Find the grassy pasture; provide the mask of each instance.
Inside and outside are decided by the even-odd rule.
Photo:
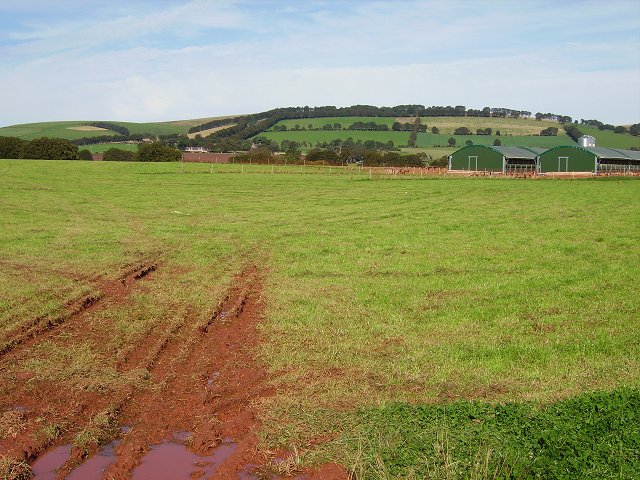
[[[23,124],[4,127],[0,128],[0,136],[16,136],[23,139],[30,140],[44,136],[69,139],[70,140],[87,137],[106,135],[115,135],[115,132],[107,130],[88,131],[74,130],[69,128],[88,125],[94,121],[61,121],[57,122],[47,122]],[[173,134],[186,134],[189,128],[203,123],[207,121],[227,117],[212,117],[197,119],[162,122],[153,122],[141,123],[113,121],[114,124],[125,126],[133,134],[139,133],[140,134],[149,133],[154,135]]]
[[[627,134],[620,134],[609,131],[602,131],[594,127],[583,125],[578,125],[577,128],[585,134],[593,136],[596,140],[596,146],[601,147],[614,148],[629,149],[632,147],[636,147],[640,148],[640,137]]]
[[[62,138],[72,140],[81,138],[108,135],[115,135],[115,132],[108,130],[94,130],[86,131],[73,129],[70,127],[79,127],[87,125],[92,122],[67,121],[69,122],[47,122],[26,124],[4,127],[0,128],[0,136],[15,136],[27,140],[44,137]]]
[[[261,327],[264,339],[258,354],[271,371],[278,393],[263,406],[263,439],[268,446],[297,447],[308,461],[338,459],[367,478],[421,478],[430,475],[470,476],[475,470],[505,468],[516,477],[552,477],[559,472],[574,478],[632,477],[640,471],[637,407],[640,382],[640,298],[635,290],[640,273],[640,180],[622,179],[524,181],[511,179],[368,177],[366,170],[320,168],[185,164],[156,164],[4,160],[0,162],[0,203],[3,208],[3,227],[0,231],[0,334],[36,315],[54,314],[72,297],[91,288],[91,277],[111,274],[142,258],[162,256],[164,262],[153,283],[125,305],[117,305],[94,318],[97,325],[113,322],[112,350],[132,348],[145,330],[167,327],[186,306],[205,315],[225,291],[231,276],[250,258],[269,272],[265,282],[266,317]],[[91,347],[53,343],[36,347],[18,368],[56,379],[63,388],[116,388],[115,383],[139,380],[113,377],[113,359],[92,354]],[[314,450],[307,447],[319,438],[329,439]]]
[[[301,128],[306,128],[310,125],[314,128],[321,129],[324,125],[329,124],[333,125],[338,122],[344,129],[356,122],[374,122],[378,124],[386,124],[390,129],[395,120],[395,119],[391,117],[353,117],[335,117],[309,118],[286,120],[279,121],[276,125],[284,125],[289,129],[293,129],[297,124]],[[269,130],[273,130],[272,126]]]
[[[480,128],[492,128],[493,132],[499,129],[502,135],[524,136],[531,135],[537,135],[543,129],[551,126],[558,127],[561,132],[561,126],[556,122],[545,120],[538,121],[534,119],[518,119],[474,117],[422,117],[421,123],[426,124],[430,130],[435,125],[441,133],[451,135],[458,127],[467,127],[475,134],[476,130]],[[403,119],[404,122],[410,119]]]
[[[106,151],[112,148],[117,148],[123,150],[136,151],[137,153],[138,148],[138,144],[117,143],[117,144],[112,143],[110,144],[97,144],[83,145],[78,148],[83,149],[87,149],[93,153],[101,153]]]
[[[476,145],[493,145],[494,139],[500,139],[502,146],[527,146],[551,148],[555,146],[576,144],[573,140],[565,134],[560,134],[557,136],[503,136],[497,137],[494,135],[455,135],[445,134],[419,133],[416,142],[416,147],[432,147],[438,145],[443,146],[448,145],[448,139],[452,137],[456,139],[456,144],[457,148],[465,146],[465,141],[470,140]]]

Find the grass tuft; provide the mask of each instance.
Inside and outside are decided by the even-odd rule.
[[[2,455],[0,455],[0,480],[27,480],[32,478],[33,476],[30,466],[27,462],[18,460]]]

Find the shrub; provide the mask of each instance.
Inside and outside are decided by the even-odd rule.
[[[80,150],[78,154],[78,158],[81,160],[93,160],[93,158],[91,152],[87,149],[82,149],[84,150]]]
[[[121,161],[132,162],[137,160],[135,152],[116,148],[111,148],[105,152],[103,158],[104,161]]]
[[[46,159],[51,160],[55,159],[64,160],[74,160],[78,159],[78,147],[70,141],[62,139],[42,137],[31,141],[25,144],[21,150],[20,154],[20,158],[27,159]]]
[[[138,161],[145,162],[169,162],[180,161],[182,157],[182,153],[178,150],[172,147],[169,147],[156,142],[152,143],[146,143],[138,146]]]
[[[23,147],[27,142],[17,137],[0,137],[0,158],[13,159],[20,158],[20,154]]]

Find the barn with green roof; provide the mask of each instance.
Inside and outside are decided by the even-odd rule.
[[[573,145],[571,146],[560,146],[549,149],[538,156],[537,163],[538,173],[560,173],[589,172],[593,173],[614,172],[640,172],[640,151],[618,149],[598,147],[584,147]]]
[[[535,171],[536,165],[536,159],[538,155],[545,151],[545,149],[532,147],[513,147],[472,145],[461,148],[449,156],[449,171],[472,171],[508,173],[512,171]]]

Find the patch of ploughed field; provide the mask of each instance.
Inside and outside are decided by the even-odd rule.
[[[88,317],[103,309],[125,304],[133,291],[148,287],[161,262],[150,262],[132,268],[115,280],[97,281],[99,295],[80,298],[67,305],[67,314],[56,319],[34,319],[8,335],[0,352],[0,381],[3,385],[0,408],[28,419],[25,429],[0,441],[0,456],[24,465],[28,464],[36,480],[163,479],[345,479],[349,477],[342,467],[332,464],[283,477],[279,465],[290,461],[291,452],[269,452],[260,449],[257,433],[260,427],[256,409],[259,401],[275,393],[269,383],[266,369],[254,360],[251,353],[259,340],[257,325],[263,315],[261,296],[262,272],[255,266],[250,266],[236,276],[224,300],[213,308],[206,322],[188,318],[167,331],[150,333],[142,342],[115,360],[117,375],[125,376],[137,370],[148,372],[156,388],[137,388],[128,384],[127,388],[110,390],[108,396],[92,388],[82,392],[64,388],[52,381],[31,378],[29,372],[16,372],[12,365],[40,343],[68,338],[77,344],[88,338],[96,345],[107,332],[96,328]],[[106,429],[110,434],[88,450],[74,445],[71,438],[63,434],[53,441],[37,434],[40,418],[54,419],[69,432],[90,431],[94,425],[98,434]]]

